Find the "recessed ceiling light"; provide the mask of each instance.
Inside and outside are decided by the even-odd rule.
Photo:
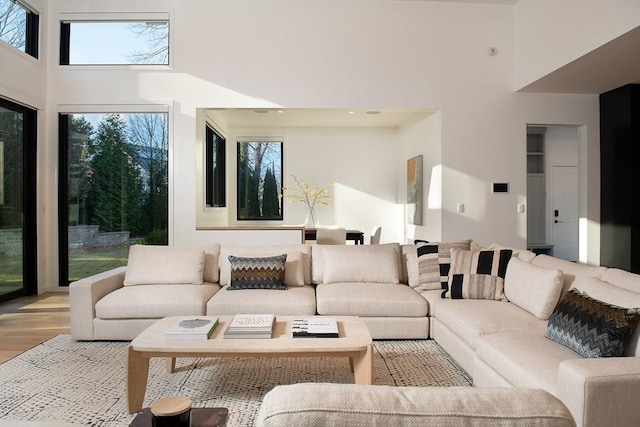
[[[283,110],[278,110],[277,113],[281,114],[282,112],[283,114]]]
[[[354,111],[349,111],[348,114],[354,114]]]
[[[380,111],[370,110],[371,111],[367,111],[366,113],[371,115],[375,115],[380,114]]]
[[[258,110],[254,110],[254,112],[260,114],[264,114],[268,113],[268,110],[264,109],[260,109]]]

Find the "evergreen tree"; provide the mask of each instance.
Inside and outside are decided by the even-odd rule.
[[[68,168],[68,204],[70,212],[69,224],[88,224],[91,216],[91,207],[88,202],[88,196],[91,190],[89,182],[86,178],[91,175],[91,166],[89,162],[89,152],[90,142],[94,132],[93,127],[82,115],[77,116],[73,115],[69,115],[69,135],[67,156]],[[75,210],[71,208],[75,206]]]
[[[264,183],[263,192],[262,215],[265,218],[279,218],[280,210],[280,200],[278,196],[278,193],[276,177],[271,168],[268,168],[265,176]]]
[[[134,235],[138,234],[144,230],[141,223],[143,194],[139,168],[135,160],[135,154],[125,138],[125,125],[119,114],[111,114],[104,117],[98,126],[95,139],[91,145],[91,156],[92,178],[90,195],[93,208],[92,222],[100,225],[102,231],[129,231]]]
[[[139,164],[144,165],[143,184],[144,195],[143,200],[143,217],[140,224],[144,234],[153,233],[151,237],[146,239],[149,243],[158,244],[168,244],[168,210],[168,138],[167,115],[160,113],[144,113],[128,115],[128,126],[130,141],[136,153]]]

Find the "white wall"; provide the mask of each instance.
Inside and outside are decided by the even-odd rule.
[[[396,166],[398,171],[397,192],[400,205],[406,204],[407,198],[407,186],[406,182],[407,160],[419,155],[423,155],[423,218],[422,225],[414,225],[406,222],[406,211],[402,210],[404,230],[403,239],[399,242],[410,242],[416,239],[435,241],[441,241],[442,209],[442,159],[441,154],[442,140],[441,115],[439,111],[426,118],[399,127],[400,149],[400,157]]]
[[[516,204],[526,200],[526,124],[531,123],[582,125],[585,163],[591,172],[584,190],[599,194],[598,107],[597,96],[528,94],[514,94],[514,6],[508,3],[414,2],[336,2],[157,0],[84,2],[71,0],[48,1],[49,15],[44,19],[51,30],[45,36],[48,52],[45,118],[41,152],[44,175],[39,191],[42,208],[41,259],[57,260],[57,218],[57,112],[90,106],[125,108],[129,106],[160,105],[170,111],[170,240],[177,244],[203,240],[203,232],[196,231],[196,197],[195,170],[197,163],[196,113],[198,108],[254,108],[258,107],[414,109],[439,111],[433,122],[422,125],[433,135],[422,141],[400,137],[395,148],[376,140],[371,161],[362,155],[363,140],[348,148],[349,141],[331,142],[331,151],[363,156],[361,162],[374,162],[356,175],[342,159],[308,174],[303,153],[288,154],[285,169],[321,183],[333,179],[341,185],[335,214],[331,220],[359,228],[388,221],[351,203],[362,200],[395,219],[403,217],[402,209],[392,204],[404,201],[406,159],[422,152],[430,168],[441,163],[441,212],[434,211],[435,220],[405,233],[443,240],[471,237],[486,245],[494,241],[521,247],[525,246],[526,216],[516,213]],[[172,65],[168,67],[60,67],[57,63],[59,18],[66,12],[117,11],[170,12],[172,31]],[[48,261],[40,285],[41,289],[56,287],[58,266]],[[21,65],[15,60],[8,60],[15,78],[8,89],[27,88],[30,83],[19,79]],[[493,196],[489,190],[493,181],[510,182],[511,193]],[[599,195],[584,199],[583,210],[596,219]],[[305,132],[298,135],[311,148],[321,141]],[[465,203],[465,213],[455,213],[456,203]],[[404,227],[396,225],[398,238],[404,237]],[[497,47],[498,55],[490,56],[488,47]]]
[[[292,175],[305,180],[311,187],[322,187],[333,183],[330,207],[318,206],[316,211],[320,225],[339,225],[348,229],[360,229],[368,235],[374,225],[381,225],[384,231],[381,237],[384,241],[399,241],[402,236],[397,234],[397,224],[402,220],[397,214],[397,204],[395,183],[397,177],[396,162],[398,147],[396,128],[305,127],[269,128],[231,128],[227,153],[234,156],[236,151],[235,142],[237,138],[250,136],[282,137],[284,144],[284,160],[283,177],[285,186],[295,186]],[[306,214],[305,205],[289,203],[285,198],[284,224],[303,224]],[[235,179],[237,166],[233,163],[228,175],[231,179],[228,186],[231,196],[236,194]],[[229,224],[237,224],[235,198],[230,196]],[[241,221],[245,225],[251,222]]]
[[[557,0],[550,1],[530,0],[519,0],[514,5],[515,13],[516,71],[515,88],[518,90],[640,25],[640,2],[636,0]]]

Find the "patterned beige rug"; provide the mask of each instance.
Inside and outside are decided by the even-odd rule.
[[[125,396],[126,342],[75,342],[67,335],[60,335],[0,365],[0,426],[11,425],[10,420],[58,421],[87,426],[128,427],[135,415],[127,414]],[[237,359],[231,358],[187,358],[177,360],[177,373],[166,373],[163,359],[152,359],[145,401],[145,407],[160,398],[177,395],[187,396],[198,406],[229,408],[228,427],[253,425],[262,397],[276,385],[303,382],[324,382],[349,383],[354,381],[347,359],[329,358],[296,359],[292,358]],[[433,340],[405,340],[401,341],[375,341],[374,378],[375,384],[403,386],[472,386],[471,378]]]

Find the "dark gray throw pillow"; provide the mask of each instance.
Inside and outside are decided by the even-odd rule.
[[[266,257],[237,257],[230,254],[228,258],[231,266],[229,290],[254,289],[288,290],[284,283],[286,254],[281,255]]]
[[[624,349],[633,331],[640,319],[640,314],[637,308],[631,309],[614,306],[589,297],[576,289],[570,289],[558,304],[548,323],[546,337],[563,345],[588,358],[601,357],[618,357],[623,355]]]

